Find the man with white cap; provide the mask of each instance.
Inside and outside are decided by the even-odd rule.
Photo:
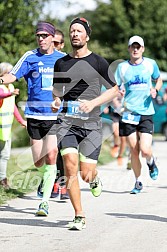
[[[158,169],[153,156],[152,151],[153,118],[153,114],[155,113],[153,105],[152,98],[155,98],[162,85],[162,81],[160,76],[160,72],[157,64],[154,60],[149,58],[143,57],[143,54],[145,49],[144,44],[144,40],[139,36],[135,35],[129,39],[128,46],[128,50],[130,55],[130,59],[119,64],[116,71],[115,76],[118,86],[124,85],[125,89],[125,93],[123,105],[124,109],[119,125],[119,132],[120,136],[126,136],[130,148],[131,156],[131,162],[135,177],[135,184],[134,188],[131,192],[131,194],[136,194],[142,191],[143,185],[141,181],[141,162],[139,156],[140,151],[142,156],[147,159],[146,160],[149,170],[149,174],[152,180],[156,180],[158,176]],[[152,79],[155,83],[155,87],[152,86]]]
[[[136,35],[134,36],[129,39],[128,46],[130,46],[134,43],[138,43],[140,46],[144,47],[144,41],[142,37]]]

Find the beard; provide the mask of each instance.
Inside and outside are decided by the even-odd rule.
[[[76,49],[80,49],[84,47],[84,44],[78,43],[80,44],[76,44],[71,41],[71,46]]]

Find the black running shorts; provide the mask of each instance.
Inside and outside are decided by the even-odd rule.
[[[56,133],[53,132],[49,130],[53,127],[52,126],[56,123],[56,120],[40,120],[29,118],[27,118],[27,129],[29,136],[33,139],[39,140],[46,136],[48,133],[48,135],[52,135]]]
[[[119,128],[119,135],[122,136],[128,136],[133,133],[137,131],[137,132],[153,134],[153,127],[154,129],[153,120],[153,116],[151,115],[141,115],[141,117],[138,125],[131,124],[123,122],[122,121],[120,117]]]
[[[65,126],[60,124],[59,127],[57,131],[57,135],[60,149],[71,148],[69,147],[76,148],[77,148],[79,152],[88,158],[95,160],[99,160],[98,159],[100,152],[102,141],[102,134],[101,129],[97,129],[93,130],[85,129],[79,126],[75,125],[69,125],[71,126],[65,125],[68,127],[62,127]]]

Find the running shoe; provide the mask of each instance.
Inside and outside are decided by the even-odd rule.
[[[74,220],[68,224],[70,225],[68,226],[69,230],[81,230],[86,228],[86,226],[85,217],[79,216],[75,216]]]
[[[44,197],[43,196],[43,181],[41,181],[40,185],[38,187],[37,192],[37,196],[40,198]]]
[[[134,189],[129,193],[132,194],[136,194],[140,193],[143,188],[143,186],[141,182],[140,181],[136,181]]]
[[[42,202],[39,206],[39,207],[36,213],[36,216],[47,216],[48,215],[48,211],[49,207],[47,202]]]
[[[111,156],[115,158],[118,156],[119,148],[118,146],[113,146],[110,151]]]
[[[159,172],[154,160],[153,161],[152,165],[151,165],[147,163],[147,164],[149,168],[149,172],[151,179],[156,180],[158,178],[158,174]]]
[[[7,192],[10,188],[8,183],[7,178],[5,178],[0,181],[0,186],[2,186],[4,190],[7,190]]]
[[[53,198],[57,198],[59,195],[59,183],[55,182],[52,190],[51,195],[50,197]]]
[[[123,164],[123,157],[119,156],[117,158],[117,162],[118,166],[122,166]]]
[[[93,195],[93,196],[97,197],[100,196],[100,195],[102,191],[102,183],[98,177],[96,177],[93,182],[88,183],[90,184],[90,188]]]
[[[128,170],[131,170],[132,169],[131,160],[128,160],[127,167]]]
[[[69,199],[69,197],[66,187],[62,187],[62,189],[61,187],[59,191],[60,195],[60,200],[65,200]]]

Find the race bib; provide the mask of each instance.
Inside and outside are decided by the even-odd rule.
[[[74,118],[78,118],[83,120],[87,120],[89,118],[89,114],[84,112],[79,109],[80,102],[78,101],[68,101],[67,107],[67,111],[66,116],[69,117]]]
[[[45,90],[53,90],[53,76],[50,74],[42,74],[42,89]]]
[[[123,112],[122,119],[123,122],[131,124],[138,125],[141,117],[141,115],[137,114],[132,113],[134,112],[129,112],[125,111],[127,112]]]

